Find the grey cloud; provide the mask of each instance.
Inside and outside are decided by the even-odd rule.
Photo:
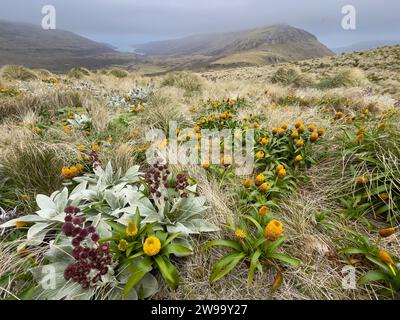
[[[122,43],[137,43],[157,39],[173,38],[198,33],[232,31],[277,23],[285,23],[308,30],[330,47],[334,47],[371,39],[399,39],[400,23],[398,16],[400,9],[400,1],[396,0],[280,0],[276,1],[254,0],[111,0],[2,0],[0,18],[4,19],[24,21],[39,24],[42,16],[40,12],[42,5],[53,4],[57,10],[57,27],[118,45]],[[357,10],[357,31],[346,31],[341,28],[341,7],[347,4],[353,4]]]

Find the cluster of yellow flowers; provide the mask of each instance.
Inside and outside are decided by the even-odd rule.
[[[63,178],[67,179],[71,179],[78,176],[84,169],[84,166],[81,164],[79,163],[75,165],[70,167],[68,167],[64,166],[61,171]]]
[[[131,105],[129,109],[131,113],[132,112],[135,113],[139,112],[143,112],[145,109],[146,108],[142,105],[137,105],[139,106],[133,105]]]

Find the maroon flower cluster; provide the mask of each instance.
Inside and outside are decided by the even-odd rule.
[[[175,190],[179,193],[182,198],[186,198],[188,197],[188,193],[184,190],[189,186],[188,179],[187,175],[181,173],[176,176],[176,183]]]
[[[156,198],[160,198],[162,195],[159,189],[162,182],[165,188],[171,187],[168,180],[170,173],[166,164],[162,164],[159,160],[149,168],[145,174],[145,178],[150,187],[150,193]],[[180,197],[187,198],[189,194],[184,190],[189,186],[188,179],[187,175],[180,173],[176,177],[175,191],[179,193]]]
[[[156,162],[156,163],[149,168],[145,174],[145,178],[147,183],[148,183],[150,188],[150,192],[154,197],[159,198],[163,195],[161,193],[159,190],[161,183],[163,183],[164,187],[167,188],[169,187],[168,178],[170,172],[167,165],[163,164],[159,161]]]
[[[112,264],[112,260],[108,244],[98,244],[99,236],[96,232],[96,228],[92,225],[84,227],[84,219],[74,215],[81,211],[80,209],[75,207],[68,207],[64,210],[67,214],[62,229],[63,233],[68,237],[72,237],[72,244],[74,247],[72,254],[75,260],[75,262],[68,265],[64,272],[64,277],[67,281],[70,280],[77,282],[85,289],[89,288],[91,283],[94,284],[101,280],[101,276],[107,274],[109,270],[109,266]]]

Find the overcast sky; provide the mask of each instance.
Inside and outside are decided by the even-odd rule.
[[[154,40],[174,38],[197,33],[232,31],[279,23],[283,23],[304,29],[316,35],[319,40],[331,48],[339,47],[362,41],[382,39],[387,40],[400,40],[400,0],[1,0],[0,19],[29,22],[40,25],[42,17],[41,11],[42,5],[53,4],[57,11],[57,28],[68,30],[91,38],[95,40],[109,43],[121,48],[126,48],[131,44],[140,43]],[[342,15],[341,8],[349,3],[356,8],[357,18],[357,30],[342,30],[341,23]]]

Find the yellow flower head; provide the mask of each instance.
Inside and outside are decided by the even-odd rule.
[[[79,170],[77,166],[74,166],[70,167],[70,172],[71,176],[75,177],[79,175]]]
[[[206,170],[209,169],[210,165],[210,162],[208,161],[206,161],[202,163],[202,167]]]
[[[320,137],[324,135],[325,131],[325,129],[323,128],[319,128],[317,132]]]
[[[254,128],[258,128],[259,126],[260,125],[256,122],[253,122],[252,125]]]
[[[297,128],[297,129],[301,127],[303,124],[301,120],[296,120],[295,124],[295,128]]]
[[[261,192],[265,192],[266,191],[270,188],[270,184],[267,182],[265,182],[261,184],[260,188],[259,188]]]
[[[302,161],[303,159],[304,158],[300,155],[298,155],[295,157],[295,161],[298,162]]]
[[[356,184],[359,185],[364,185],[368,183],[369,182],[369,178],[366,176],[360,176],[356,178]]]
[[[279,136],[282,137],[283,137],[285,133],[285,129],[284,128],[280,128],[278,131]]]
[[[305,129],[305,127],[303,124],[297,129],[299,133],[304,133]]]
[[[151,236],[147,238],[146,239],[143,245],[143,249],[145,254],[149,256],[153,256],[158,254],[159,253],[161,248],[161,244],[160,240],[157,237]]]
[[[283,231],[283,226],[281,222],[275,219],[272,219],[267,225],[264,230],[264,235],[268,240],[273,241],[277,240],[279,238]]]
[[[303,146],[304,142],[302,139],[300,139],[296,141],[296,147],[298,147],[298,148]]]
[[[271,133],[275,135],[278,131],[279,130],[275,127],[273,127],[271,131],[273,132]]]
[[[278,172],[283,169],[284,169],[284,166],[282,164],[278,164],[280,165],[277,165],[276,170],[276,172]]]
[[[318,138],[319,137],[318,132],[312,132],[311,137],[310,135],[310,140],[311,142],[315,142]]]
[[[269,143],[269,139],[267,137],[263,137],[260,142],[262,145],[267,145]]]
[[[128,242],[124,239],[120,240],[120,241],[118,245],[118,250],[122,251],[126,251],[128,244]]]
[[[396,232],[396,229],[394,228],[383,228],[385,229],[380,229],[379,231],[379,235],[382,237],[388,237],[392,235]]]
[[[264,151],[258,151],[256,154],[256,158],[259,159],[261,159],[265,157],[265,155]]]
[[[284,178],[286,175],[286,170],[284,169],[280,169],[282,170],[279,170],[277,175],[278,175],[279,178]]]
[[[283,123],[281,126],[281,129],[282,127],[285,131],[288,127],[288,124],[287,123]]]
[[[393,265],[393,260],[389,254],[389,253],[384,250],[380,250],[379,252],[379,256],[380,260],[387,264],[388,265]]]
[[[110,135],[107,139],[107,142],[111,143],[112,141],[113,143],[113,139]]]
[[[341,119],[343,116],[343,112],[339,112],[341,111],[337,112],[336,111],[335,118],[336,119]]]
[[[308,127],[308,131],[310,132],[314,132],[316,128],[315,124],[310,124]]]
[[[128,236],[132,236],[132,237],[137,235],[138,231],[138,229],[134,221],[130,221],[129,220],[128,225],[125,231],[127,235]]]
[[[257,176],[255,182],[256,185],[259,186],[264,182],[265,178],[266,177],[262,174],[261,174]]]
[[[81,163],[77,163],[79,164],[76,164],[76,167],[80,173],[81,172],[84,170],[84,165],[81,164]]]
[[[67,179],[70,179],[72,175],[71,172],[70,168],[66,167],[63,167],[61,171],[62,176]]]
[[[81,144],[78,146],[78,150],[81,151],[83,151],[85,149],[85,145]]]
[[[250,188],[253,182],[252,179],[248,179],[250,178],[243,180],[242,185],[246,188]]]
[[[243,229],[237,228],[235,231],[235,237],[239,239],[239,240],[243,240],[245,239],[247,235],[245,231]]]
[[[294,138],[298,138],[299,134],[298,130],[294,130],[291,135],[291,138],[296,139]]]
[[[268,210],[268,207],[264,206],[263,206],[259,208],[258,212],[261,217],[263,217],[267,214]]]
[[[381,193],[379,194],[379,198],[383,201],[387,201],[389,198],[389,194],[386,192]]]

